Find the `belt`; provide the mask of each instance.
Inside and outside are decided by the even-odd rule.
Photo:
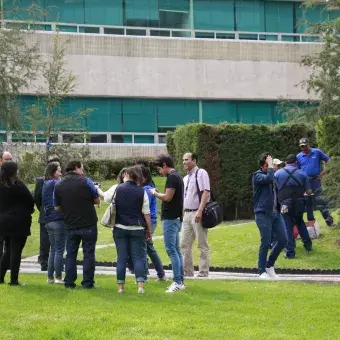
[[[309,180],[313,180],[318,179],[318,176],[313,176],[315,177],[308,177]]]
[[[184,209],[184,212],[194,212],[198,211],[198,209]]]

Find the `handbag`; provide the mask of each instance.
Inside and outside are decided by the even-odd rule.
[[[114,228],[116,219],[116,208],[115,201],[116,193],[118,186],[117,187],[113,195],[112,200],[110,204],[106,210],[101,220],[101,225],[108,228]]]
[[[207,229],[216,227],[218,225],[223,221],[223,214],[222,209],[219,203],[215,202],[213,199],[212,192],[211,194],[211,199],[206,205],[203,211],[202,216],[202,226]],[[200,202],[201,204],[202,194],[199,188],[197,176],[198,176],[199,169],[197,169],[195,176],[196,182],[196,186],[199,198],[199,204]]]

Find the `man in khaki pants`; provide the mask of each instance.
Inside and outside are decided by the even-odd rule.
[[[208,277],[209,273],[210,257],[210,251],[208,241],[207,229],[203,228],[202,223],[202,213],[206,205],[210,198],[210,182],[208,173],[203,169],[199,169],[197,166],[197,155],[194,153],[186,153],[183,157],[183,162],[185,170],[189,173],[184,178],[184,216],[182,225],[181,244],[181,249],[184,260],[184,275],[187,277],[194,277],[194,268],[192,256],[192,246],[196,237],[198,241],[198,248],[200,252],[199,259],[199,272],[198,277]],[[196,180],[196,173],[197,175],[197,183]]]

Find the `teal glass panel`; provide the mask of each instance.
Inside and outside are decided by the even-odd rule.
[[[240,123],[251,124],[259,124],[272,123],[272,113],[275,106],[275,102],[266,102],[244,101],[238,101],[237,104],[237,109],[238,119]]]
[[[175,11],[189,12],[189,0],[159,0],[159,8],[160,10]]]
[[[140,143],[140,144],[144,143],[153,144],[154,142],[154,136],[150,135],[152,136],[135,135],[134,138],[134,142],[136,143]]]
[[[265,2],[265,16],[266,32],[278,32],[293,33],[294,23],[293,6],[293,2],[275,1]]]
[[[123,138],[124,143],[132,143],[132,135],[124,135]]]
[[[104,25],[113,25],[123,26],[123,0],[85,0],[85,23],[89,24]]]
[[[189,18],[189,13],[185,12],[167,11],[160,11],[159,14],[159,26],[162,28],[170,28],[185,29],[190,27]]]
[[[87,98],[86,101],[86,109],[90,109],[93,111],[88,115],[87,124],[89,131],[104,132],[116,132],[121,131],[122,112],[121,111],[121,101],[118,99],[113,99]]]
[[[238,31],[246,31],[265,32],[264,6],[264,1],[236,0],[236,25]]]
[[[84,4],[84,0],[46,0],[46,10],[49,12],[47,16],[47,21],[55,22],[56,21],[62,23],[73,23],[84,24],[85,15]]]
[[[195,29],[212,30],[228,30],[234,31],[234,1],[226,0],[196,0],[194,3],[194,25]]]
[[[340,10],[332,10],[327,13],[329,13],[329,17],[332,21],[333,20],[340,17]]]
[[[211,124],[218,124],[222,122],[235,123],[237,122],[237,115],[236,106],[235,102],[223,101],[202,101],[203,115],[203,122]]]
[[[83,27],[79,27],[79,32],[82,33],[90,33],[99,34],[100,32],[100,28],[98,27],[94,27],[90,26],[86,27],[87,26],[81,26]]]
[[[192,122],[199,122],[199,116],[198,101],[184,100],[158,100],[156,104],[157,106],[158,127],[175,127],[175,126]]]
[[[155,105],[153,100],[141,99],[122,99],[123,115],[123,132],[156,132]]]
[[[324,10],[325,6],[323,5],[318,5],[312,8],[306,8],[299,3],[295,3],[296,9],[296,32],[299,33],[309,33],[307,32],[312,23],[317,23],[329,20],[329,12]]]
[[[4,8],[4,18],[11,20],[28,20],[33,21],[35,20],[44,21],[45,17],[45,13],[44,8],[45,10],[44,0],[22,0],[18,1],[8,0],[3,0]]]
[[[125,15],[127,20],[140,20],[144,21],[151,20],[158,20],[159,18],[158,5],[158,1],[156,0],[125,0]]]
[[[71,26],[61,25],[57,25],[57,27],[60,32],[64,32],[77,33],[77,26]]]

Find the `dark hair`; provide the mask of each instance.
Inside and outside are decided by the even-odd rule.
[[[259,163],[260,167],[263,167],[265,165],[267,157],[271,154],[268,152],[264,152],[266,153],[262,153],[259,157]]]
[[[155,186],[155,184],[152,178],[151,172],[149,168],[143,165],[140,165],[140,167],[142,174],[142,179],[143,185],[150,185]]]
[[[198,160],[198,156],[197,153],[193,152],[187,152],[184,154],[190,154],[191,155],[191,159],[196,161],[197,164]]]
[[[60,166],[61,161],[60,163],[60,159],[57,155],[53,154],[55,155],[50,155],[48,158],[48,160],[47,164],[49,164],[53,162],[58,162]]]
[[[45,175],[44,173],[45,180],[52,179],[54,178],[54,174],[57,170],[60,165],[60,163],[56,162],[52,162],[48,164],[45,169]]]
[[[66,172],[70,172],[74,171],[78,168],[81,168],[82,166],[82,162],[77,160],[73,160],[75,161],[70,161],[67,165],[65,170]]]
[[[17,163],[12,161],[7,161],[2,164],[0,168],[0,187],[7,187],[11,186],[17,182],[18,176],[17,178],[18,167]]]
[[[141,181],[140,174],[141,176],[141,171],[135,166],[131,167],[129,167],[125,169],[125,174],[127,174],[131,180],[137,184],[138,185],[140,185]]]
[[[122,168],[119,173],[117,177],[117,184],[119,184],[123,183],[123,178],[127,168]]]
[[[170,168],[174,168],[174,164],[173,160],[171,156],[167,154],[162,154],[158,156],[154,163],[156,167],[163,167],[163,164]]]

